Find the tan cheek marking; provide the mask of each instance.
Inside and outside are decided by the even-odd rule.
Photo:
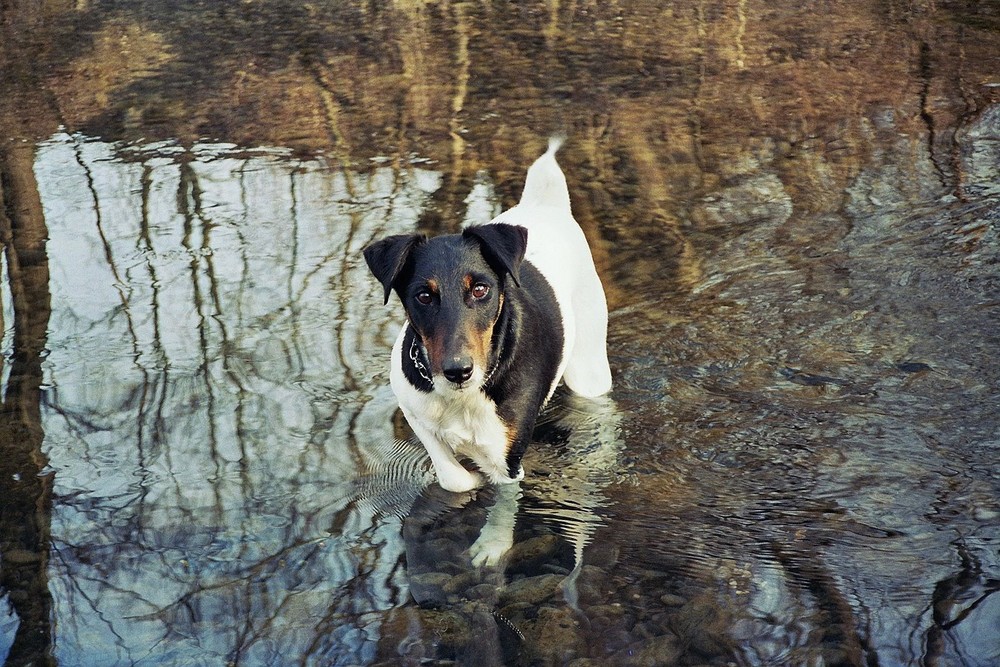
[[[498,306],[496,314],[489,328],[484,334],[485,338],[483,343],[484,347],[484,363],[488,365],[489,361],[489,354],[491,349],[493,336],[496,325],[500,318],[504,305],[504,294],[501,292],[498,298]]]
[[[484,331],[477,330],[474,326],[470,326],[465,331],[465,340],[469,341],[474,363],[485,372],[487,368],[488,360],[488,352],[492,336],[492,326]]]
[[[491,326],[483,332],[479,340],[479,346],[478,355],[480,359],[480,363],[484,373],[489,371],[489,353],[491,345],[493,327]]]
[[[424,345],[430,362],[432,375],[437,375],[443,373],[443,366],[442,362],[443,354],[443,337],[428,337],[423,339]]]
[[[470,336],[469,339],[473,340],[477,343],[476,356],[476,363],[480,365],[484,372],[489,372],[489,356],[492,345],[493,334],[495,326],[499,320],[504,304],[504,296],[502,291],[499,296],[499,302],[497,312],[490,325],[486,330],[478,332],[478,336]]]
[[[495,326],[499,319],[503,306],[503,294],[501,293],[499,299],[499,304],[497,312],[491,324],[486,330],[478,332],[478,336],[470,337],[471,340],[475,340],[477,344],[476,356],[476,360],[484,372],[489,372],[489,356],[492,345],[493,334]]]

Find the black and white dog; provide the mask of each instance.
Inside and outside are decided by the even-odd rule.
[[[418,234],[389,236],[363,250],[368,266],[384,288],[385,303],[395,289],[408,318],[392,349],[390,381],[406,420],[428,451],[442,488],[459,493],[481,486],[483,476],[464,467],[458,457],[469,458],[491,483],[512,483],[524,478],[521,460],[530,441],[536,417],[561,380],[576,394],[594,398],[610,391],[611,379],[606,347],[608,317],[606,297],[583,232],[572,215],[566,180],[554,156],[562,140],[552,139],[546,152],[529,168],[520,203],[486,224],[467,227],[463,233],[430,238]]]

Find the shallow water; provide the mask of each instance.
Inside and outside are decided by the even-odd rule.
[[[193,3],[23,4],[0,10],[2,224],[0,378],[0,653],[10,665],[560,664],[685,665],[1000,665],[1000,262],[1000,13],[989,3],[661,3]],[[516,200],[527,167],[553,131],[569,134],[560,159],[612,304],[610,350],[616,388],[605,402],[587,402],[561,392],[541,417],[521,487],[454,496],[441,490],[388,390],[388,352],[402,318],[367,272],[359,250],[377,237],[419,229],[437,233],[487,219]],[[512,543],[497,566],[473,566],[485,535]]]

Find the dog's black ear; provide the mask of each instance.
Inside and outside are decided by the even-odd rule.
[[[519,268],[524,256],[527,245],[528,230],[520,226],[499,223],[478,225],[466,228],[463,232],[463,237],[473,239],[479,242],[483,256],[494,271],[502,278],[506,274],[510,275],[515,284],[519,286]]]
[[[384,287],[384,303],[388,303],[391,292],[405,265],[414,246],[425,241],[426,236],[419,234],[393,235],[367,246],[363,251],[365,259],[371,271]]]

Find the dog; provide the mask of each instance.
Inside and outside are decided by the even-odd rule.
[[[583,231],[572,215],[567,182],[555,156],[564,140],[552,138],[545,153],[530,166],[519,203],[485,224],[470,226],[461,233],[428,238],[420,234],[388,236],[363,249],[368,267],[383,287],[385,304],[394,290],[403,305],[407,319],[391,351],[390,383],[405,418],[427,451],[441,487],[452,492],[469,492],[485,483],[510,484],[523,480],[522,458],[530,441],[537,415],[561,381],[575,394],[594,399],[611,391],[612,379],[607,356],[608,314],[606,296]],[[468,470],[459,459],[469,458],[479,471]]]

